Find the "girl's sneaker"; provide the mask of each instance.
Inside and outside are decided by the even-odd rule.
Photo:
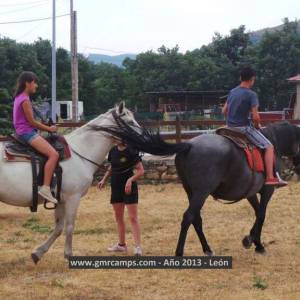
[[[142,250],[140,246],[135,246],[134,249],[134,255],[137,256],[141,256],[142,254]]]
[[[107,248],[108,251],[113,252],[127,252],[127,245],[125,244],[126,245],[121,245],[118,243],[116,244],[111,246]]]
[[[58,203],[57,199],[53,197],[52,193],[51,192],[50,187],[43,185],[40,189],[38,193],[41,196],[48,201],[53,203],[56,204]]]

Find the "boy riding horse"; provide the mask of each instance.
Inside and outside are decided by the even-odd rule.
[[[226,117],[226,123],[228,127],[233,127],[244,133],[253,144],[259,148],[264,150],[264,159],[266,171],[266,178],[265,185],[283,186],[287,185],[287,183],[274,177],[274,148],[270,141],[259,131],[260,127],[260,119],[258,109],[259,104],[257,94],[253,91],[251,89],[255,81],[255,71],[250,67],[244,67],[240,74],[241,84],[230,91],[226,102],[223,111]],[[249,116],[251,112],[252,120],[255,127],[252,126]]]

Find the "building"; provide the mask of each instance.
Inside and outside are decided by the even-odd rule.
[[[59,119],[66,120],[72,120],[72,101],[57,101],[56,104],[56,112]],[[77,120],[81,120],[83,117],[84,110],[83,109],[83,103],[82,101],[78,101],[78,113]]]
[[[228,91],[220,90],[214,91],[170,91],[150,92],[146,92],[149,104],[149,112],[178,112],[191,111],[204,112],[204,110],[208,110],[220,105],[220,104],[225,102]]]
[[[292,83],[296,84],[296,94],[294,108],[294,114],[293,112],[294,119],[300,119],[300,74],[299,74],[295,76],[287,79],[290,83]]]

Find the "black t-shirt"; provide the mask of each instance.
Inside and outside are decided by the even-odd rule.
[[[110,151],[108,156],[108,160],[111,164],[112,173],[111,178],[111,182],[112,184],[116,183],[117,184],[126,183],[127,179],[132,176],[133,176],[133,170],[136,164],[141,161],[141,156],[140,156],[138,151],[137,150],[130,147],[126,147],[125,149],[120,151],[117,146],[114,146]]]

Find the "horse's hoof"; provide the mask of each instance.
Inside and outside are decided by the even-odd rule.
[[[249,249],[251,246],[253,242],[253,238],[252,237],[248,235],[247,237],[246,235],[242,241],[242,245],[243,243],[244,248]]]
[[[32,252],[31,257],[35,265],[38,263],[40,259],[37,254],[33,253]]]
[[[267,253],[264,247],[262,246],[258,246],[255,248],[255,252],[258,254],[262,255],[266,255]]]
[[[215,255],[214,251],[210,250],[203,252],[206,254],[204,255],[210,256],[214,256]]]

